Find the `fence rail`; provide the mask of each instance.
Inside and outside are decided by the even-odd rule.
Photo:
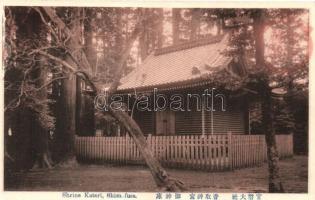
[[[178,168],[187,168],[213,171],[234,169],[246,167],[258,166],[267,160],[267,150],[264,135],[206,135],[203,137],[200,135],[185,135],[181,136],[150,136],[146,138],[154,156],[161,162],[163,166]],[[105,162],[123,164],[140,164],[144,163],[141,155],[133,140],[128,136],[124,137],[76,137],[76,149],[77,157],[80,161],[99,162]],[[276,141],[280,158],[288,157],[293,155],[293,146],[292,135],[276,135]]]

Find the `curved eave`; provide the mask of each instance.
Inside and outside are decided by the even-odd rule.
[[[143,86],[145,87],[128,88],[119,90],[115,93],[120,94],[125,94],[137,92],[146,93],[153,92],[156,87],[159,91],[171,91],[183,89],[201,87],[199,86],[204,86],[213,84],[213,80],[212,80],[207,77],[200,76],[202,77],[199,77],[182,81],[180,81],[169,83],[161,84],[157,85]]]

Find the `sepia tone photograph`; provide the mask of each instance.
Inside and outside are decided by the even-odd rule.
[[[61,7],[5,6],[3,10],[3,46],[4,124],[4,157],[4,191],[61,191],[64,198],[75,197],[70,191],[124,192],[125,198],[136,198],[132,192],[158,192],[247,193],[251,194],[270,193],[308,193],[309,117],[309,56],[312,50],[310,42],[309,9],[285,8],[241,8],[99,7]],[[106,198],[124,198],[118,194],[108,193]],[[218,199],[213,195],[202,199]]]

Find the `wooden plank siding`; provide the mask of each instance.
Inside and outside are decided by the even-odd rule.
[[[245,112],[238,110],[234,110],[230,111],[214,111],[212,117],[213,115],[213,133],[218,134],[226,134],[230,132],[233,134],[242,134],[246,132],[245,123],[246,125],[245,118]],[[185,111],[181,112],[175,112],[175,132],[178,134],[200,134],[202,131],[202,118],[201,111]],[[210,135],[212,131],[211,128],[212,124],[211,115],[211,111],[205,111],[205,132]]]
[[[181,134],[198,134],[202,132],[202,128],[201,111],[186,111],[178,112],[180,111],[176,112],[175,113],[175,132],[180,135]]]
[[[214,111],[213,114],[213,132],[217,134],[225,134],[229,132],[233,134],[241,134],[245,133],[245,121],[244,112],[240,110],[231,110],[229,111]],[[209,112],[205,112],[206,114],[206,127],[207,133],[211,133],[211,112],[207,111]]]
[[[143,132],[143,133],[148,134],[154,134],[155,132],[155,114],[154,112],[146,111],[138,111],[134,113],[134,119],[137,123]]]
[[[229,170],[262,165],[267,159],[265,139],[264,135],[245,135],[217,134],[215,135],[187,135],[165,136],[148,136],[147,141],[154,155],[161,163],[164,166],[172,168],[184,168],[200,170],[216,171]],[[76,153],[79,161],[90,162],[98,162],[124,164],[145,164],[138,149],[132,139],[128,136],[124,137],[76,137]],[[293,146],[292,135],[277,135],[276,139],[280,157],[281,158],[289,157],[293,155]]]
[[[184,98],[183,107],[183,111],[171,111],[169,105],[166,106],[166,110],[162,111],[154,111],[151,105],[150,109],[153,111],[141,111],[134,109],[134,118],[140,127],[144,134],[161,135],[176,135],[199,134],[204,132],[206,134],[226,134],[230,132],[233,134],[243,134],[248,133],[248,115],[247,102],[243,97],[235,99],[230,98],[223,104],[218,98],[213,102],[215,111],[211,112],[210,109],[212,105],[211,101],[209,102],[203,101],[194,96],[192,96],[188,103],[186,98]],[[201,97],[203,94],[201,89],[197,91],[186,91],[180,94],[184,97],[186,97],[190,94],[197,94]],[[170,98],[171,93],[165,95]],[[202,107],[205,111],[201,111]]]

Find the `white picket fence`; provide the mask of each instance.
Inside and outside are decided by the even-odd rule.
[[[206,135],[203,137],[200,135],[177,135],[175,136],[151,136],[147,137],[147,141],[155,157],[166,167],[183,168],[207,170],[211,171],[224,170],[228,170],[246,167],[258,166],[267,160],[267,153],[265,139],[265,135]],[[104,162],[122,164],[143,164],[144,162],[138,149],[130,136],[124,137],[76,137],[76,149],[77,157],[80,161],[91,162]],[[292,135],[276,135],[276,141],[280,158],[288,157],[293,155],[293,140]]]

